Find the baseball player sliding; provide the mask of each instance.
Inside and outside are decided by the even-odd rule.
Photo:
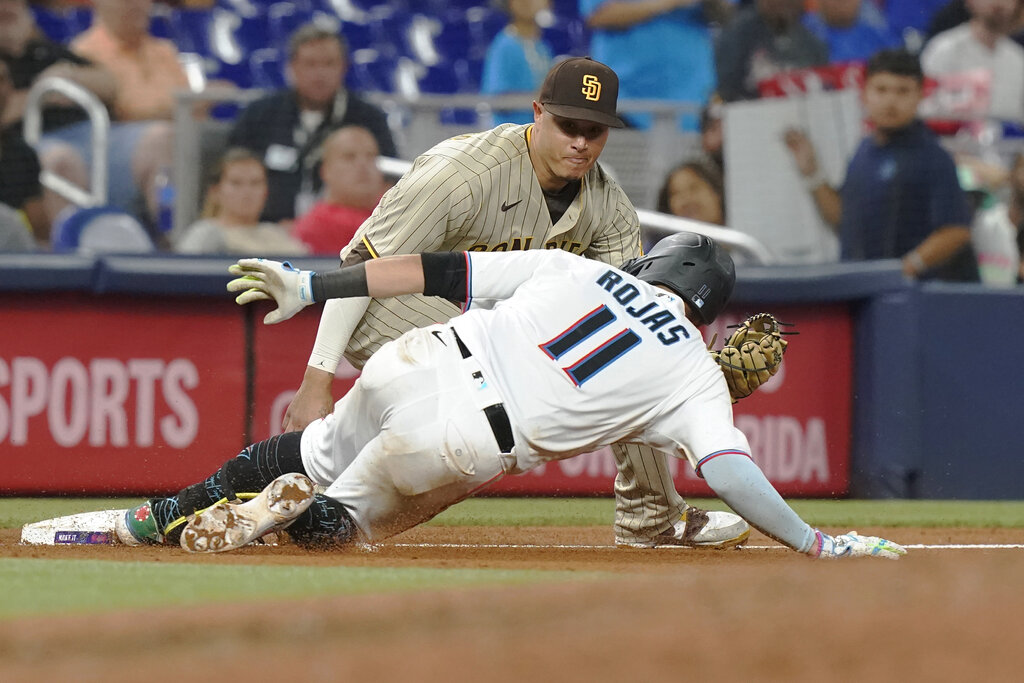
[[[210,478],[234,489],[277,475],[258,496],[243,505],[223,501],[191,519],[181,535],[180,545],[191,552],[218,552],[241,547],[271,530],[285,529],[298,543],[322,546],[377,542],[420,523],[503,476],[524,472],[546,461],[570,457],[616,442],[640,443],[688,461],[726,503],[764,533],[797,551],[821,558],[875,556],[896,559],[906,551],[892,541],[851,532],[833,537],[809,526],[785,503],[752,460],[746,436],[733,425],[729,390],[721,371],[707,351],[697,325],[713,320],[729,299],[735,280],[732,258],[707,237],[688,232],[664,239],[646,257],[628,262],[620,269],[560,251],[430,253],[389,257],[319,275],[273,261],[246,259],[231,267],[239,304],[270,298],[278,305],[265,322],[286,320],[310,304],[337,297],[394,297],[417,292],[458,302],[466,312],[448,322],[409,331],[374,354],[351,390],[326,417],[313,422],[300,434],[284,434],[252,446]],[[326,494],[314,494],[314,483],[326,487]]]
[[[341,255],[343,265],[351,265],[386,255],[436,251],[490,252],[558,248],[615,266],[642,254],[638,215],[622,190],[597,164],[611,127],[623,126],[616,114],[618,79],[612,69],[590,59],[576,58],[561,62],[550,71],[533,106],[535,122],[528,126],[503,125],[488,131],[444,141],[416,159],[412,170],[389,192]],[[384,343],[415,327],[445,322],[459,311],[446,301],[414,295],[381,300],[362,297],[326,302],[313,350],[298,392],[285,414],[284,431],[300,430],[333,410],[332,379],[342,355],[358,368]],[[677,493],[664,456],[622,443],[612,448],[617,462],[615,533],[618,545],[644,548],[664,544],[729,546],[744,542],[750,530],[736,515],[689,508]]]

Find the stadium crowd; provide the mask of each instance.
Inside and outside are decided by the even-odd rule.
[[[495,110],[492,123],[530,121],[529,105],[551,65],[566,55],[588,55],[612,67],[620,78],[620,103],[662,101],[679,107],[677,161],[659,182],[657,211],[728,226],[723,111],[734,103],[783,95],[800,73],[836,87],[861,87],[867,135],[845,166],[845,181],[834,189],[822,174],[807,130],[789,130],[784,143],[824,222],[844,231],[842,258],[902,258],[907,276],[933,276],[1008,285],[1020,283],[1024,220],[1024,163],[1020,155],[1024,115],[1024,0],[597,0],[297,0],[293,2],[262,0],[0,0],[0,251],[74,250],[86,222],[115,217],[118,225],[135,224],[153,250],[186,253],[338,254],[390,185],[372,163],[377,155],[403,158],[402,132],[376,103],[374,93],[409,92],[522,96],[522,110]],[[166,215],[173,189],[175,91],[208,88],[259,89],[261,96],[228,115],[197,105],[192,116],[228,118],[231,129],[217,162],[193,171],[203,176],[202,214],[196,224],[173,227]],[[87,208],[39,181],[47,171],[87,188],[94,170],[88,114],[61,94],[42,97],[39,139],[26,140],[29,88],[50,76],[65,79],[93,95],[109,115],[108,176],[102,206]],[[871,107],[879,70],[920,88],[903,99],[909,109],[892,135],[885,103]],[[848,232],[884,211],[904,235],[879,248],[880,232],[863,234],[854,248]],[[912,154],[926,183],[888,172],[888,154]],[[935,262],[963,249],[968,264],[952,277]],[[909,218],[940,200],[944,203],[930,225],[908,227]],[[632,130],[646,131],[652,116],[631,108],[623,117]],[[934,251],[920,237],[942,230],[950,240]],[[896,209],[860,200],[891,193]],[[943,110],[941,93],[960,107]]]

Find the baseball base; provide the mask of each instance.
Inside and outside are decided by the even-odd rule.
[[[81,513],[41,521],[24,525],[21,534],[21,543],[27,545],[83,545],[114,544],[118,542],[114,530],[115,520],[121,515],[125,514],[125,509],[118,510],[105,510]]]

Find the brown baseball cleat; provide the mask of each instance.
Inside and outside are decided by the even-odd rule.
[[[288,473],[277,478],[258,495],[244,504],[221,502],[196,515],[181,534],[180,544],[186,551],[197,553],[222,552],[242,547],[270,532],[285,528],[307,509],[313,501],[315,490],[312,481],[302,474]]]

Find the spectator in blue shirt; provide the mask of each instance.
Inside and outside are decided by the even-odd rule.
[[[884,12],[891,30],[902,37],[908,45],[922,42],[934,17],[951,0],[885,0],[884,5]]]
[[[610,66],[620,77],[619,102],[641,99],[657,99],[694,105],[692,114],[683,117],[681,124],[684,129],[696,131],[700,109],[705,104],[716,87],[715,62],[709,20],[727,16],[729,6],[722,0],[579,0],[579,11],[592,31],[591,50],[593,58]],[[632,113],[624,117],[633,127],[646,128],[651,124],[651,116]]]
[[[803,23],[811,32],[828,46],[830,63],[864,62],[881,49],[898,47],[901,43],[900,39],[885,28],[865,21],[861,9],[863,5],[862,0],[818,0],[818,11],[804,14]]]
[[[847,168],[845,180],[838,190],[827,184],[819,169],[812,144],[802,131],[788,130],[785,140],[823,218],[839,233],[842,260],[900,259],[907,277],[967,281],[978,281],[977,263],[970,245],[970,209],[959,183],[954,161],[916,115],[923,93],[923,72],[916,56],[901,50],[885,50],[873,56],[866,66],[863,100],[867,117],[874,130],[861,143]]]
[[[485,56],[481,84],[481,93],[488,95],[537,92],[553,63],[552,49],[541,39],[541,29],[536,20],[537,13],[549,8],[549,0],[507,0],[504,4],[511,21],[492,41]],[[534,122],[532,109],[509,111],[494,111],[495,123],[512,123],[521,124]]]

